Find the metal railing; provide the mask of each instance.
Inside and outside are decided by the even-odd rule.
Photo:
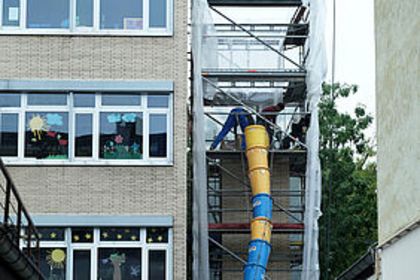
[[[10,174],[4,164],[4,163],[0,157],[0,207],[3,212],[3,218],[0,222],[0,229],[4,236],[14,245],[15,249],[19,250],[35,265],[35,269],[39,267],[40,249],[40,238],[36,228],[14,184]]]

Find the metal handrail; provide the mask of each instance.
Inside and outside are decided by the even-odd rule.
[[[22,252],[29,260],[33,261],[36,267],[39,267],[40,253],[40,237],[33,221],[30,216],[28,211],[24,204],[10,175],[2,159],[0,157],[0,171],[5,180],[5,185],[1,189],[5,194],[5,199],[3,207],[3,218],[2,225],[7,231],[9,239],[16,248],[20,250],[22,244]],[[16,207],[12,204],[13,199],[17,203]],[[26,230],[26,234],[22,234],[23,230]]]

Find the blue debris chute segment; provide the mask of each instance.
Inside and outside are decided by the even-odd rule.
[[[248,165],[248,174],[250,181],[252,190],[253,218],[251,224],[251,240],[248,249],[248,258],[244,273],[244,280],[263,280],[265,275],[271,250],[271,244],[270,244],[272,228],[272,210],[273,204],[270,189],[270,171],[268,167],[268,155],[269,141],[267,132],[264,126],[258,125],[252,125],[247,127],[245,131]]]

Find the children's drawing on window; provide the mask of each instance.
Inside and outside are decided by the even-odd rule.
[[[101,113],[100,134],[100,140],[101,146],[100,157],[106,159],[142,159],[142,138],[143,140],[142,132],[143,128],[142,115],[141,113]]]
[[[31,113],[26,113],[26,119],[28,130],[26,131],[25,150],[25,156],[30,157],[34,157],[38,159],[68,159],[68,113],[43,113],[39,112]]]

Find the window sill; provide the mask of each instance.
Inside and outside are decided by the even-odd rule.
[[[5,165],[10,166],[90,166],[94,167],[99,166],[140,166],[138,167],[145,166],[170,167],[173,167],[174,165],[173,161],[165,159],[161,160],[98,160],[75,160],[71,161],[67,160],[38,160],[26,159],[22,160],[13,158],[3,158]]]
[[[160,30],[140,31],[118,30],[84,31],[81,30],[75,31],[56,29],[0,29],[0,35],[27,35],[31,36],[38,35],[46,35],[69,36],[69,37],[76,36],[83,36],[90,37],[88,36],[99,37],[104,37],[108,36],[119,37],[173,37],[173,31],[168,29]]]

